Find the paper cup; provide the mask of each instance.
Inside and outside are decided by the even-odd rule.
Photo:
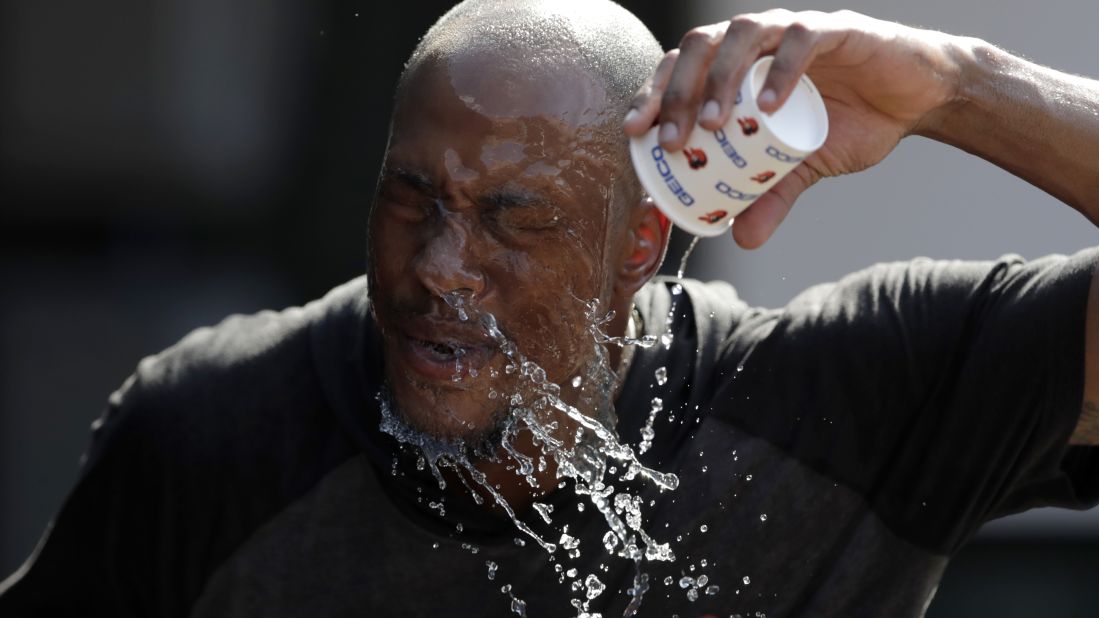
[[[729,122],[721,130],[709,131],[696,127],[682,152],[667,152],[658,145],[658,127],[654,127],[644,135],[631,140],[630,148],[633,165],[644,188],[664,214],[679,227],[697,236],[716,236],[726,231],[736,216],[810,155],[822,146],[828,134],[828,118],[822,98],[809,78],[802,76],[793,92],[781,108],[772,115],[761,113],[755,103],[774,58],[766,55],[753,64],[739,89]]]

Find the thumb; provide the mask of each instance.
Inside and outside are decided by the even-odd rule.
[[[746,209],[734,218],[732,229],[733,238],[739,246],[745,249],[755,249],[763,245],[771,236],[784,219],[800,194],[815,182],[815,176],[803,162]]]

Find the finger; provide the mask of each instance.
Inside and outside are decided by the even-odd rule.
[[[660,143],[663,148],[672,151],[681,149],[686,142],[693,127],[700,104],[699,100],[704,82],[704,75],[719,45],[724,29],[722,24],[694,29],[686,34],[680,44],[680,53],[661,101],[660,110]]]
[[[732,235],[737,244],[744,249],[755,249],[763,245],[772,235],[785,218],[802,192],[812,184],[811,175],[803,163],[758,199],[747,209],[735,217],[732,228]]]
[[[743,15],[733,18],[708,71],[702,97],[703,103],[699,118],[699,125],[710,130],[716,130],[727,123],[735,102],[737,92],[748,70],[759,55],[773,50],[781,40],[784,24],[774,22],[768,23],[760,20],[765,16]]]
[[[842,42],[843,34],[822,21],[808,25],[802,21],[793,22],[788,26],[774,55],[774,59],[757,99],[758,106],[764,113],[774,113],[784,104],[797,85],[798,81],[809,69],[815,59],[821,55],[835,49]]]
[[[623,125],[625,132],[630,136],[638,136],[643,134],[651,128],[657,119],[660,109],[660,102],[666,88],[679,54],[679,49],[674,49],[667,52],[652,75],[641,88],[632,100],[629,110],[624,118]]]

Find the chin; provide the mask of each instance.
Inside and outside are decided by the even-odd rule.
[[[493,453],[499,445],[500,437],[511,414],[503,404],[493,404],[486,394],[477,401],[478,394],[463,390],[438,388],[430,385],[418,384],[404,376],[391,381],[392,405],[406,425],[414,431],[437,440],[469,446],[479,451],[489,447]]]

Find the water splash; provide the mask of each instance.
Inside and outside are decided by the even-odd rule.
[[[658,543],[642,528],[644,501],[624,488],[616,487],[608,476],[621,471],[618,481],[644,480],[653,483],[661,492],[677,489],[679,477],[643,466],[631,446],[621,442],[613,429],[617,424],[613,401],[617,378],[607,358],[606,344],[652,346],[657,342],[653,335],[637,338],[608,336],[603,329],[614,317],[614,312],[600,313],[598,301],[587,301],[584,306],[591,342],[591,357],[581,374],[570,380],[574,388],[582,387],[575,405],[561,398],[562,387],[552,381],[542,367],[525,356],[503,332],[492,313],[480,309],[469,295],[456,292],[444,296],[444,300],[458,313],[460,320],[477,322],[505,358],[504,373],[520,378],[516,392],[492,394],[511,405],[501,431],[499,454],[476,453],[479,458],[508,458],[516,464],[513,469],[534,487],[538,487],[534,469],[545,470],[547,458],[555,461],[558,479],[571,479],[573,492],[584,497],[600,512],[608,527],[603,548],[610,554],[634,561],[637,571],[626,616],[634,615],[648,586],[648,577],[640,567],[644,561],[672,561],[676,558],[668,543]],[[580,541],[563,530],[557,544],[545,539],[520,520],[509,503],[474,464],[468,448],[457,439],[448,440],[429,436],[408,427],[393,407],[385,389],[378,396],[382,414],[381,429],[403,443],[418,448],[422,459],[442,490],[447,486],[440,468],[451,468],[477,502],[484,502],[466,479],[489,495],[525,536],[532,539],[551,555],[562,548],[571,559],[580,556]],[[605,586],[594,573],[583,579],[586,601],[576,600],[582,616],[588,613],[587,602],[603,593]],[[523,453],[514,444],[522,431],[529,431],[534,445],[541,451],[535,458]],[[562,415],[578,427],[571,441],[562,437],[558,420]],[[637,452],[648,450],[653,436],[652,421],[662,405],[657,398],[647,426],[649,439],[643,441]],[[535,501],[533,508],[547,525],[552,525],[552,506]],[[512,610],[525,617],[526,603],[510,594],[510,586],[504,591],[512,597]],[[462,360],[459,356],[456,376],[460,372]],[[497,571],[490,565],[490,580]],[[492,368],[489,377],[501,375]]]

